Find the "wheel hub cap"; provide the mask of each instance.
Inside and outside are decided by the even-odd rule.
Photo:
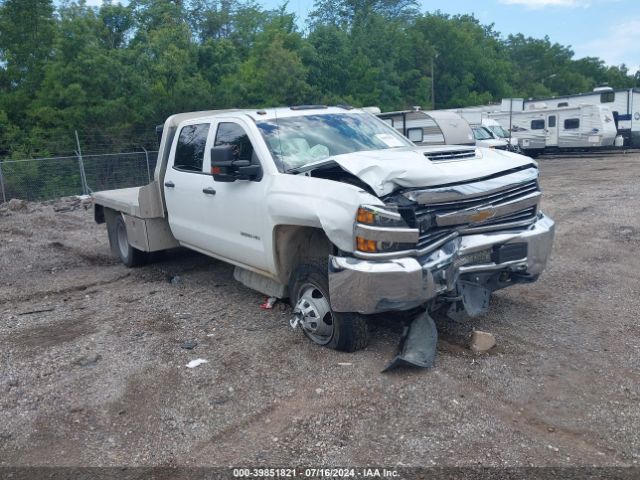
[[[309,285],[302,288],[300,297],[294,309],[294,315],[305,332],[314,342],[321,344],[325,344],[329,342],[333,336],[334,326],[329,301],[317,287]]]

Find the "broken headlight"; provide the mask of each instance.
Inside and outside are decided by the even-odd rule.
[[[358,252],[369,254],[396,253],[414,250],[419,236],[419,230],[415,228],[410,228],[400,214],[397,208],[392,206],[386,206],[382,207],[365,205],[360,207],[357,212],[355,230],[356,248]]]

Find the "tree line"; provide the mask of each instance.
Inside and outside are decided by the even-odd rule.
[[[640,72],[630,72],[626,66],[609,66],[596,57],[576,59],[570,47],[520,34],[503,36],[490,25],[483,25],[472,15],[449,15],[439,12],[419,12],[415,0],[317,0],[303,29],[286,3],[272,11],[251,0],[130,0],[126,6],[107,0],[99,7],[89,7],[84,1],[6,0],[0,2],[0,158],[21,158],[71,153],[75,148],[74,130],[78,131],[83,144],[95,151],[113,151],[155,146],[153,127],[172,113],[194,110],[303,104],[349,104],[357,106],[377,105],[384,110],[401,109],[416,105],[430,107],[432,100],[432,70],[434,74],[436,108],[485,104],[508,96],[537,97],[588,91],[604,82],[615,88],[640,87]]]

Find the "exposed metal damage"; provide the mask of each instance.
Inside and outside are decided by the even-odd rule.
[[[399,188],[394,180],[395,190],[390,194],[381,196],[384,207],[363,207],[386,216],[388,228],[356,224],[355,236],[364,235],[373,240],[388,240],[406,248],[386,253],[363,253],[357,247],[353,255],[331,255],[329,265],[329,285],[332,308],[337,311],[354,311],[366,314],[405,310],[422,306],[427,310],[418,316],[405,331],[398,355],[385,370],[408,364],[424,367],[433,366],[437,333],[429,312],[438,309],[455,319],[479,316],[487,311],[492,292],[515,284],[535,281],[546,264],[553,240],[554,222],[537,210],[540,197],[537,166],[527,159],[509,170],[487,175],[477,180],[425,188]],[[382,176],[374,172],[383,168],[373,161],[371,167],[358,170],[357,180],[367,179],[369,193],[379,187],[377,194],[387,191],[389,176],[399,174],[395,165]],[[343,166],[354,162],[328,162],[306,174],[343,181],[336,164]],[[355,185],[358,181],[347,175],[347,183]],[[398,178],[413,178],[406,170]],[[367,162],[359,159],[360,166]]]

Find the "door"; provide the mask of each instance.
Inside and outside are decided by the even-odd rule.
[[[238,180],[231,182],[213,181],[213,187],[216,191],[215,198],[207,215],[214,220],[210,227],[210,235],[211,249],[228,259],[265,271],[270,271],[267,250],[271,243],[271,231],[266,202],[269,176],[264,176],[257,180]],[[255,129],[251,129],[243,120],[231,118],[219,118],[214,127],[214,146],[232,145],[237,160],[249,160],[253,163],[263,165],[254,147],[261,139],[256,136]],[[210,166],[210,156],[204,161],[209,163],[205,168]]]
[[[547,116],[547,146],[558,146],[558,123],[556,114],[551,114]]]
[[[214,200],[212,176],[204,169],[209,163],[208,157],[213,135],[210,123],[184,124],[176,136],[177,139],[172,147],[169,164],[165,174],[164,183],[164,189],[169,223],[173,234],[181,244],[198,249],[203,249],[208,245],[206,224],[207,214]]]

